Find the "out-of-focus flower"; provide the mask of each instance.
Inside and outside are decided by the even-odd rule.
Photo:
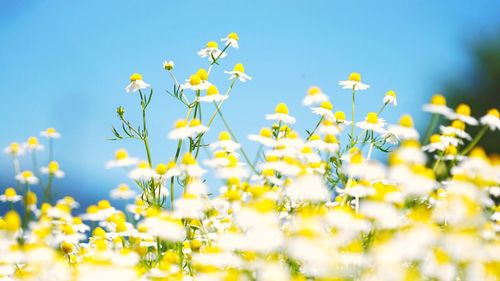
[[[16,175],[16,180],[23,184],[28,184],[33,185],[38,183],[39,181],[39,179],[34,175],[32,171],[28,170],[25,170]]]
[[[390,90],[386,92],[383,99],[383,103],[386,104],[394,104],[392,105],[397,106],[397,96],[395,91],[391,90]]]
[[[500,130],[500,117],[499,119],[500,114],[498,110],[496,109],[490,109],[487,113],[487,114],[482,117],[481,116],[480,123],[483,125],[487,125],[492,131],[499,130]]]
[[[306,95],[302,101],[303,105],[308,106],[314,105],[316,104],[320,104],[325,101],[329,101],[329,97],[325,94],[322,91],[319,87],[313,86],[308,89],[308,90]]]
[[[41,172],[45,174],[48,174],[57,178],[61,178],[65,175],[64,171],[60,170],[59,165],[59,163],[55,161],[50,161],[47,167],[41,167]]]
[[[283,122],[287,124],[294,124],[296,120],[295,119],[295,118],[289,115],[288,106],[284,103],[280,103],[276,106],[275,110],[275,114],[266,114],[265,118],[267,119],[265,120],[274,120]]]
[[[55,128],[48,128],[44,131],[40,132],[40,135],[47,138],[51,139],[57,139],[61,137],[61,134],[58,132],[57,132]]]
[[[198,97],[197,100],[201,102],[210,102],[208,103],[218,102],[226,99],[229,97],[226,95],[221,95],[215,85],[210,85],[206,91],[206,94],[207,95]]]
[[[22,196],[18,195],[15,189],[11,187],[9,187],[5,189],[4,194],[0,195],[0,201],[5,202],[10,202],[14,203],[20,201],[22,198]]]
[[[434,114],[438,114],[446,116],[448,116],[454,112],[450,109],[450,108],[446,106],[446,100],[444,96],[440,94],[436,94],[432,96],[430,104],[426,104],[423,106],[423,110]]]
[[[125,149],[118,149],[115,153],[115,159],[107,162],[106,167],[107,168],[124,167],[128,167],[134,165],[138,162],[137,158],[130,157]]]

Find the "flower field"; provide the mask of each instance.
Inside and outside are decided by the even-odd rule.
[[[148,122],[149,104],[156,102],[153,88],[141,74],[133,73],[123,92],[137,98],[137,109],[117,108],[111,137],[117,146],[113,159],[105,164],[107,169],[119,169],[131,184],[121,184],[109,194],[110,199],[127,201],[126,208],[114,208],[107,197],[77,213],[78,197],[55,198],[53,189],[64,190],[57,180],[65,176],[63,164],[54,159],[53,152],[61,135],[55,128],[49,128],[23,142],[12,142],[5,147],[3,161],[11,160],[15,174],[11,177],[12,187],[3,187],[0,202],[8,211],[0,216],[0,280],[222,280],[226,281],[247,280],[500,280],[500,156],[490,155],[477,145],[480,139],[500,130],[499,111],[494,108],[476,118],[467,104],[461,104],[453,109],[448,107],[445,96],[436,93],[422,108],[431,118],[426,130],[420,133],[414,126],[413,118],[408,113],[391,122],[384,119],[384,113],[397,105],[398,95],[391,89],[380,96],[380,103],[363,117],[356,111],[358,93],[371,90],[359,73],[346,73],[345,80],[337,81],[339,89],[352,97],[351,107],[336,111],[334,99],[315,86],[309,88],[302,103],[318,120],[305,133],[294,130],[296,119],[285,103],[276,104],[275,111],[263,116],[269,124],[258,132],[242,132],[259,147],[256,155],[249,155],[240,143],[223,112],[225,100],[237,97],[231,94],[236,84],[251,83],[253,73],[246,73],[244,64],[224,65],[224,57],[237,55],[239,36],[232,32],[221,40],[208,42],[197,54],[207,64],[185,79],[176,78],[174,61],[164,61],[163,69],[171,78],[172,86],[168,93],[177,105],[186,111],[170,128],[165,128],[165,139],[177,145],[171,156],[153,154],[150,149]],[[122,146],[126,138],[144,145],[143,155],[130,155]],[[228,78],[226,85],[213,85],[210,78],[214,71],[224,71]],[[128,119],[127,110],[140,110],[142,119],[138,125]],[[225,131],[215,132],[211,127],[216,121],[225,126]],[[469,135],[468,127],[480,126],[479,134]],[[207,143],[206,134],[219,135],[216,142]],[[37,161],[42,153],[48,155],[48,164]],[[23,156],[33,162],[28,167],[20,164]],[[217,177],[218,181],[206,181],[207,175]]]

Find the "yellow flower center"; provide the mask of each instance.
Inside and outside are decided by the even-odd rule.
[[[189,79],[189,82],[190,84],[195,86],[200,84],[201,83],[201,79],[198,75],[194,74],[196,75],[191,75]]]
[[[311,147],[309,146],[304,146],[301,151],[303,154],[311,154],[313,151]]]
[[[170,169],[175,168],[176,166],[176,162],[174,161],[169,161],[167,164],[167,168]]]
[[[39,143],[37,138],[35,137],[29,137],[27,143],[31,146],[39,145],[37,144]]]
[[[129,186],[126,184],[121,184],[118,186],[118,190],[122,192],[125,192],[130,190]]]
[[[385,95],[386,96],[391,96],[395,98],[396,98],[396,94],[395,91],[391,90],[390,90],[386,92]]]
[[[128,158],[128,154],[126,150],[124,149],[120,149],[115,152],[115,159],[118,160],[122,160]]]
[[[231,32],[228,36],[228,38],[233,39],[238,41],[239,39],[239,37],[237,33],[232,32],[232,34]]]
[[[189,124],[190,127],[200,126],[201,125],[201,121],[198,119],[192,119]]]
[[[454,146],[450,145],[444,150],[446,151],[444,151],[446,155],[457,155],[458,152],[456,147]]]
[[[219,92],[216,86],[212,85],[207,89],[206,95],[207,93],[207,96],[210,96],[219,94]]]
[[[275,109],[275,113],[285,114],[288,115],[288,108],[286,104],[284,103],[279,103],[276,107]]]
[[[459,104],[456,109],[456,113],[460,115],[470,116],[471,112],[471,110],[469,106],[465,104]]]
[[[180,119],[176,121],[174,127],[177,129],[182,128],[187,126],[187,121],[183,119]]]
[[[196,73],[197,76],[202,80],[208,80],[208,75],[207,71],[203,68],[200,68]]]
[[[86,212],[89,214],[94,214],[98,212],[99,210],[99,208],[98,207],[94,205],[91,205],[87,207]]]
[[[16,211],[10,210],[12,211],[8,211],[5,215],[4,218],[6,230],[10,232],[14,232],[18,231],[21,225],[21,219],[19,215]]]
[[[182,159],[182,163],[185,165],[192,165],[196,164],[196,160],[191,153],[187,152],[189,153],[185,153]]]
[[[206,48],[218,48],[218,46],[217,42],[213,41],[209,41],[211,42],[208,42],[206,46],[208,47]]]
[[[139,162],[137,167],[140,169],[146,169],[150,168],[150,166],[148,162],[146,161],[141,161]]]
[[[31,206],[36,204],[37,202],[37,197],[35,193],[30,191],[29,191],[26,196],[26,202],[28,206]]]
[[[223,131],[219,133],[219,138],[218,136],[219,141],[227,141],[231,140],[230,134],[226,131]]]
[[[321,103],[320,107],[324,109],[330,110],[330,112],[333,108],[333,106],[329,101],[325,101]]]
[[[11,142],[10,147],[11,152],[15,154],[19,152],[21,147],[20,148],[20,144],[18,143],[12,143]]]
[[[431,99],[431,103],[432,105],[445,106],[446,104],[446,100],[444,96],[440,94],[435,94]]]
[[[464,131],[465,129],[465,123],[459,120],[454,120],[451,125],[451,127]]]
[[[336,137],[334,136],[336,135],[328,134],[326,136],[325,134],[324,141],[327,143],[331,144],[338,143],[338,141]]]
[[[32,172],[27,170],[28,171],[24,171],[22,172],[22,176],[25,180],[26,179],[33,177],[33,173]]]
[[[441,136],[437,134],[433,134],[432,136],[431,134],[430,141],[432,143],[437,143],[441,141]]]
[[[46,133],[51,134],[52,134],[56,133],[56,129],[54,128],[47,128],[46,131]]]
[[[164,175],[167,171],[168,169],[166,165],[162,163],[161,163],[156,166],[156,172],[160,175]]]
[[[360,73],[354,72],[352,72],[349,76],[348,80],[351,81],[361,82],[361,77]]]
[[[97,205],[98,208],[101,209],[106,209],[111,208],[111,205],[109,201],[107,200],[100,200]]]
[[[321,139],[320,135],[316,134],[312,134],[309,139],[310,141],[314,141],[319,140]]]
[[[357,153],[353,155],[352,155],[350,159],[350,162],[354,164],[358,164],[362,163],[363,159],[362,155],[360,154],[362,153]]]
[[[260,131],[260,136],[267,137],[267,138],[271,138],[272,136],[272,131],[268,128],[262,128]]]
[[[497,118],[500,118],[500,114],[498,110],[496,109],[490,109],[489,111],[488,109],[487,115],[489,115],[493,116]]]
[[[17,194],[14,188],[10,187],[9,187],[5,190],[4,194],[7,198],[11,198],[16,196]]]
[[[239,63],[238,63],[234,66],[233,71],[234,71],[242,73],[245,73],[245,70],[243,64]]]
[[[378,124],[378,117],[377,113],[373,112],[369,112],[366,117],[366,121],[369,123],[376,124]]]
[[[130,81],[133,82],[137,81],[138,80],[142,80],[142,75],[138,73],[133,73],[130,77]]]
[[[487,155],[484,149],[480,147],[476,147],[469,153],[469,157],[473,158],[477,158],[488,159]]]
[[[318,87],[314,86],[312,87],[310,87],[307,93],[307,95],[312,96],[319,94],[321,91],[322,90]]]
[[[414,126],[413,120],[411,116],[407,114],[405,114],[400,118],[399,123],[401,126],[410,128]]]
[[[51,161],[48,165],[48,169],[49,173],[53,174],[57,172],[58,170],[59,172],[59,166],[58,162],[54,161]]]
[[[336,120],[337,120],[341,121],[346,120],[346,116],[344,112],[342,111],[337,111],[336,113],[335,111],[335,115],[334,113]]]

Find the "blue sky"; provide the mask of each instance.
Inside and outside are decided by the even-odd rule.
[[[400,105],[387,111],[386,118],[395,121],[402,113],[410,113],[417,117],[416,124],[424,127],[427,117],[419,113],[421,104],[435,92],[440,92],[443,81],[461,75],[469,62],[466,45],[476,38],[491,35],[499,25],[500,2],[487,0],[469,1],[223,1],[212,3],[197,1],[27,1],[1,0],[0,21],[0,79],[2,101],[0,107],[0,146],[5,146],[12,141],[22,141],[48,127],[56,127],[64,136],[56,145],[56,157],[68,174],[59,187],[60,192],[81,195],[104,194],[127,177],[122,171],[108,171],[104,169],[105,162],[112,157],[115,149],[125,147],[133,154],[145,158],[140,142],[125,141],[120,143],[107,141],[112,123],[116,125],[115,108],[123,104],[132,120],[139,120],[138,96],[124,91],[131,73],[139,71],[156,90],[150,115],[150,129],[154,163],[167,161],[172,157],[175,143],[165,138],[174,120],[184,115],[184,109],[163,91],[171,88],[171,81],[161,65],[166,58],[176,62],[175,74],[182,79],[208,63],[195,54],[209,40],[218,40],[233,31],[240,35],[240,49],[232,51],[215,72],[214,81],[222,90],[229,85],[222,72],[238,62],[245,63],[246,71],[254,78],[251,82],[237,85],[223,110],[248,151],[255,151],[255,146],[246,140],[246,135],[268,124],[263,118],[279,101],[286,101],[292,114],[299,118],[297,128],[301,131],[312,127],[317,120],[300,102],[307,88],[316,84],[330,95],[335,108],[349,111],[350,95],[337,87],[337,81],[346,78],[351,71],[360,72],[372,89],[359,94],[359,112],[365,113],[379,108],[383,94],[391,88],[398,93]],[[0,161],[2,184],[12,184],[12,167],[7,156],[1,156]],[[214,139],[220,127],[217,121],[207,138]]]

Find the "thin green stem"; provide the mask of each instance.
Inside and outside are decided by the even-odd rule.
[[[354,144],[354,134],[355,116],[355,89],[353,85],[352,92],[352,106],[351,127],[351,148]]]
[[[309,135],[306,140],[309,140],[311,137],[316,131],[321,123],[324,119],[324,116],[321,116],[320,120],[317,123],[315,127],[311,133]]]
[[[435,114],[432,114],[431,120],[429,123],[425,133],[422,138],[420,142],[424,145],[428,143],[431,135],[434,131],[438,123],[439,119],[440,116],[438,114],[434,113]]]
[[[460,152],[460,155],[465,155],[469,153],[476,145],[488,130],[488,126],[486,125],[484,125],[472,141],[466,146],[462,152]]]

